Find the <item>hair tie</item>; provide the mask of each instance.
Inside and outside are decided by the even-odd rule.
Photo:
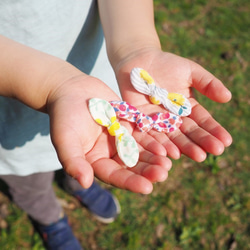
[[[108,131],[111,136],[115,136],[115,142],[118,154],[120,158],[124,163],[127,167],[132,167],[136,165],[139,158],[139,151],[135,140],[125,127],[120,124],[117,120],[116,114],[113,108],[110,103],[104,100],[95,98],[89,100],[89,110],[94,120],[100,125],[107,127]]]
[[[136,108],[128,103],[124,101],[111,101],[110,103],[113,107],[118,117],[121,118],[128,120],[128,121],[136,123],[136,124],[138,128],[141,132],[147,132],[153,129],[159,132],[169,133],[170,132],[174,131],[180,127],[182,123],[182,119],[180,117],[169,112],[163,113],[159,113],[155,114],[152,116],[148,116],[142,113]]]
[[[177,115],[184,116],[188,116],[191,112],[191,104],[187,98],[183,95],[178,93],[170,93],[165,89],[156,86],[154,79],[150,76],[148,72],[140,68],[134,68],[131,72],[130,78],[132,84],[137,91],[144,94],[148,95],[150,100],[153,104],[159,105],[161,104],[167,109],[171,112]]]

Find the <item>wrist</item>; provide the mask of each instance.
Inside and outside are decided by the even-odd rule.
[[[110,62],[115,72],[127,61],[138,56],[142,54],[146,54],[149,52],[156,51],[160,51],[161,49],[161,45],[159,40],[157,35],[155,39],[150,38],[152,39],[145,40],[148,38],[141,38],[137,40],[135,38],[133,41],[125,43],[112,52],[108,51],[108,54]]]
[[[80,71],[68,63],[60,59],[31,48],[21,44],[0,35],[0,50],[1,48],[0,64],[1,78],[0,95],[17,99],[32,108],[38,110],[45,111],[45,108],[48,96],[52,90],[57,88],[67,79],[80,74]]]
[[[160,48],[160,42],[155,28],[154,19],[154,14],[153,1],[151,0],[112,0],[105,1],[98,1],[99,12],[106,42],[108,54],[111,65],[115,68],[117,64],[129,55],[131,55],[139,50],[150,48]]]
[[[135,63],[141,58],[150,58],[152,55],[161,51],[161,46],[159,42],[155,41],[150,42],[146,43],[142,41],[138,41],[138,42],[129,43],[125,45],[118,50],[113,54],[112,53],[112,58],[110,55],[110,61],[115,73],[119,72],[119,71],[122,67],[128,63],[130,64],[130,67],[139,67],[139,65]],[[134,62],[135,65],[132,65],[131,62]]]

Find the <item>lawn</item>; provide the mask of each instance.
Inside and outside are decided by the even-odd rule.
[[[178,0],[174,1],[154,0],[156,28],[161,39],[163,49],[193,60],[197,62],[221,79],[232,92],[234,98],[227,104],[217,104],[197,94],[198,99],[232,135],[234,140],[233,144],[219,157],[208,156],[207,160],[202,163],[197,163],[183,156],[180,160],[173,162],[173,167],[166,182],[155,185],[153,193],[147,196],[132,193],[107,186],[118,198],[122,207],[122,212],[115,222],[109,225],[104,225],[98,222],[85,210],[80,208],[79,204],[55,185],[55,189],[63,204],[72,224],[75,233],[85,249],[96,249],[100,250],[119,249],[135,250],[174,249],[178,250],[193,249],[218,249],[223,250],[250,249],[250,172],[249,167],[250,131],[249,127],[250,121],[250,69],[249,65],[250,51],[250,38],[249,34],[250,20],[250,2],[246,0],[209,0]],[[6,197],[0,196],[0,215],[4,204],[7,204],[8,216],[0,231],[0,249],[43,249],[39,236],[35,233],[25,213],[8,201]]]

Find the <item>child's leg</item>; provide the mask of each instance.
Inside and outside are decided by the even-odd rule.
[[[33,219],[39,223],[44,225],[48,225],[59,220],[63,213],[62,209],[58,202],[53,189],[52,184],[54,176],[54,172],[48,172],[44,173],[33,174],[28,176],[4,175],[0,176],[0,178],[4,180],[9,187],[9,191],[12,197],[14,202],[22,209]]]

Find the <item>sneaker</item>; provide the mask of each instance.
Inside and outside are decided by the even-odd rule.
[[[42,225],[37,222],[33,220],[32,221],[33,224],[35,228],[38,232],[42,238],[45,246],[47,249],[56,250],[82,250],[82,247],[81,247],[79,242],[75,237],[69,224],[66,216],[65,216],[59,220],[58,221],[47,226]]]
[[[100,222],[105,223],[112,223],[120,212],[121,210],[119,202],[115,196],[114,196],[108,191],[99,186],[95,181],[89,189],[83,189],[73,192],[73,196],[74,196],[79,200],[81,204],[87,208]]]

